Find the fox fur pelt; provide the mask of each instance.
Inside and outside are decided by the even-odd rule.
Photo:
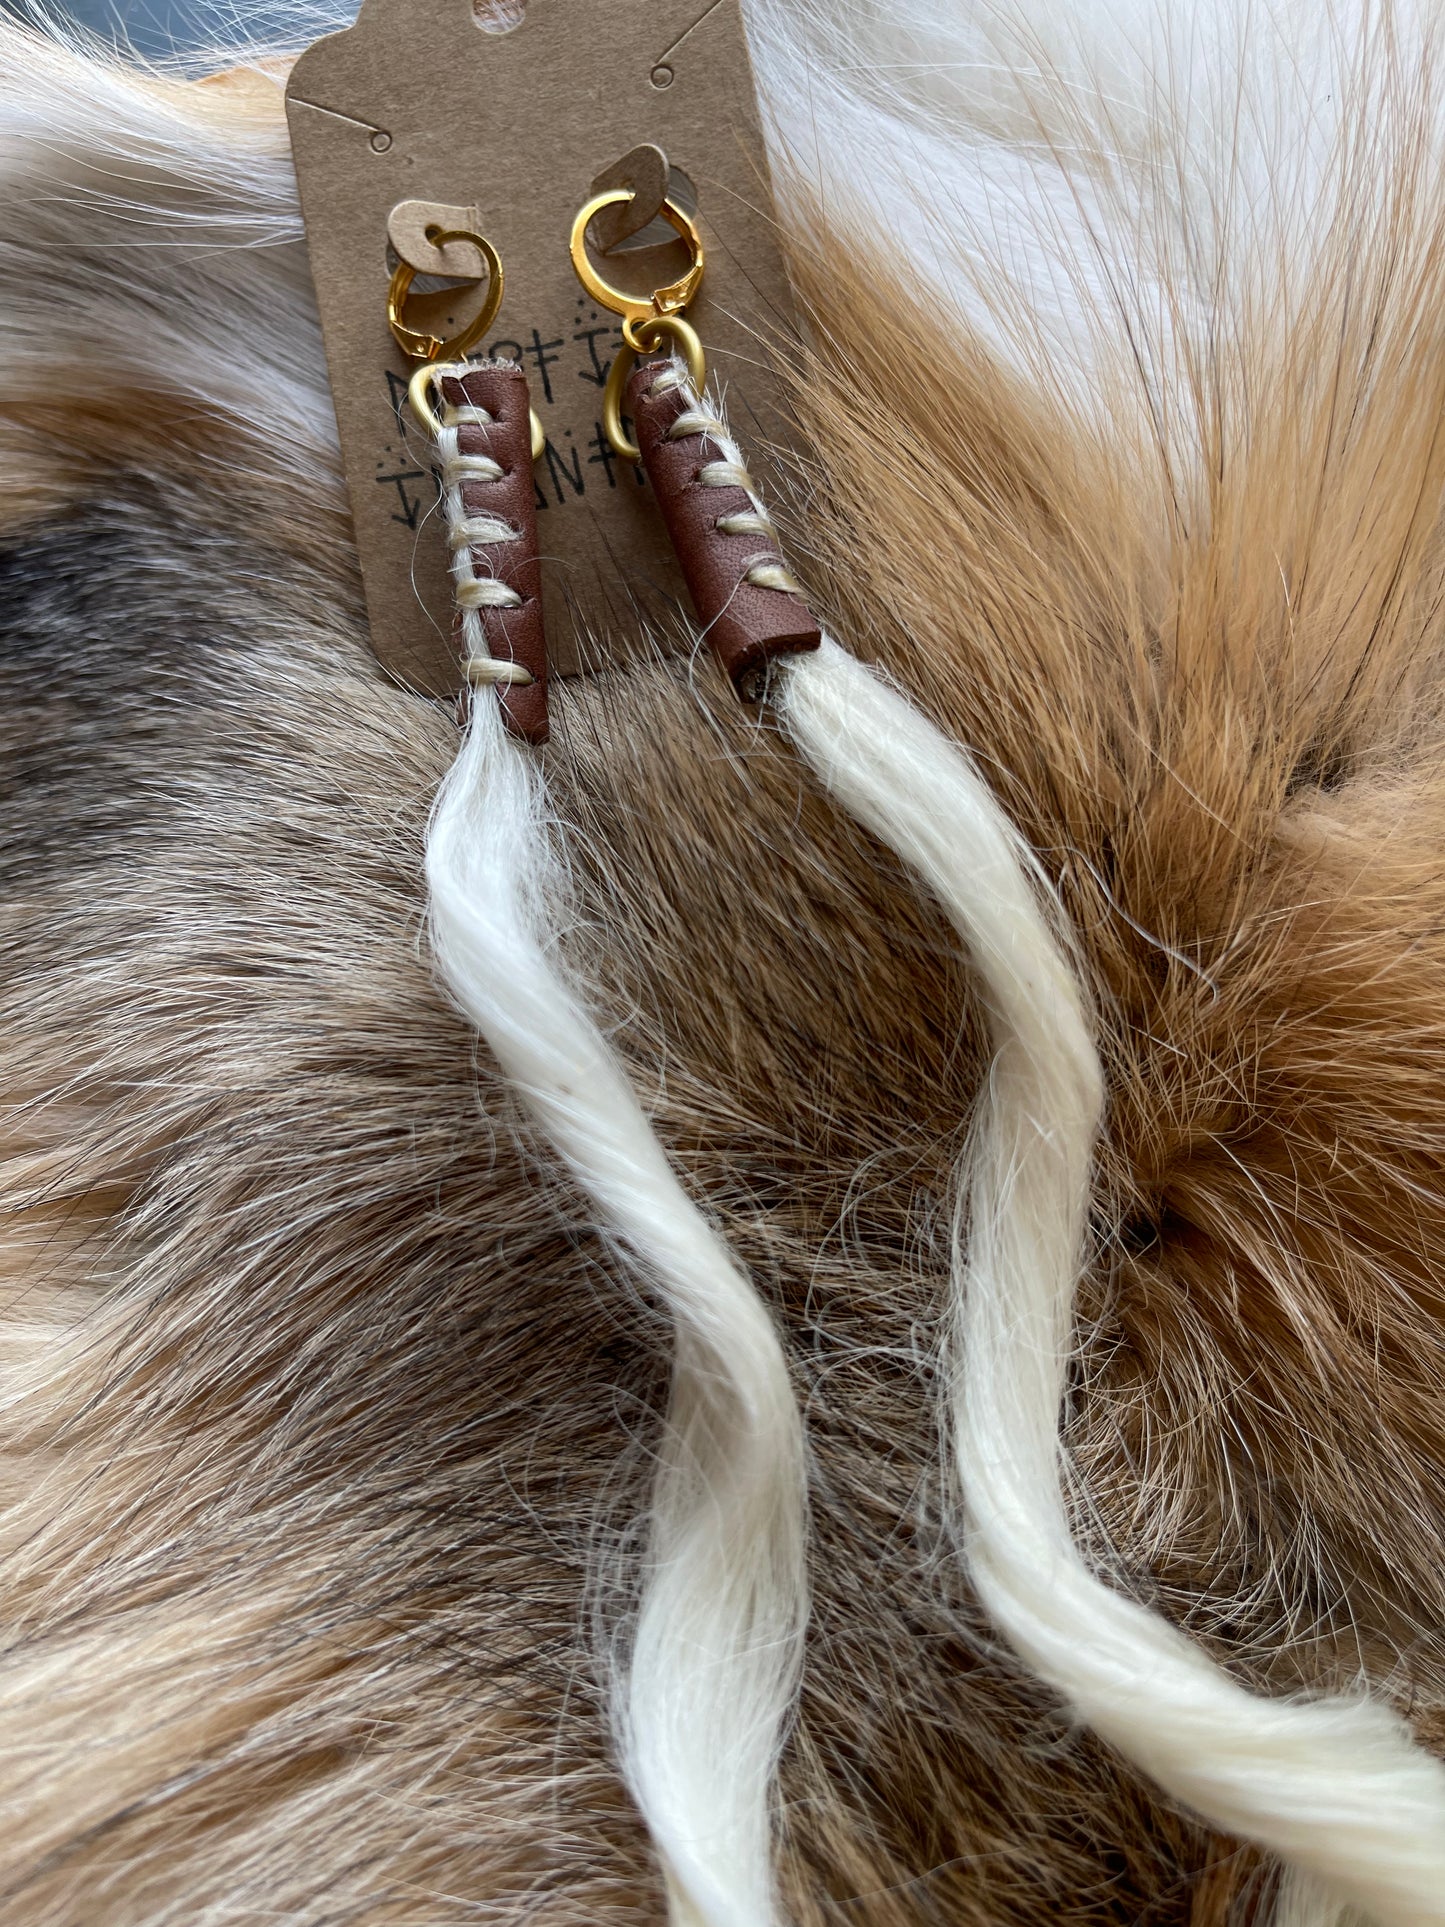
[[[369,648],[273,61],[204,82],[143,72],[9,24],[0,29],[0,1812],[2,1927],[408,1927],[659,1922],[663,1895],[610,1751],[592,1625],[624,1567],[667,1386],[669,1332],[435,983],[423,935],[422,840],[457,718],[387,682]],[[829,625],[972,753],[1058,892],[1098,1016],[1108,1101],[1065,1437],[1076,1531],[1096,1568],[1269,1695],[1370,1689],[1445,1753],[1445,438],[1445,82],[1433,9],[1362,1],[914,0],[899,8],[755,0],[752,22],[806,343],[795,364],[810,453],[781,512],[792,558]],[[977,1606],[955,1554],[934,1395],[952,1172],[988,1064],[975,985],[942,917],[701,657],[646,660],[558,688],[548,777],[572,872],[567,952],[677,1166],[779,1318],[810,1444],[813,1606],[802,1698],[782,1767],[781,1888],[796,1927],[1248,1926],[1287,1906],[1269,1858],[1174,1807],[1037,1683]]]

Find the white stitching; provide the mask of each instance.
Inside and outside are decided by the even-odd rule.
[[[520,606],[522,599],[516,591],[495,577],[480,575],[473,570],[469,577],[454,584],[454,600],[462,611],[490,608],[512,608]]]
[[[805,593],[802,586],[788,570],[776,545],[776,532],[737,444],[733,441],[724,422],[704,407],[692,386],[685,364],[676,358],[658,370],[648,391],[659,396],[683,390],[686,406],[667,432],[668,440],[682,440],[699,437],[714,443],[723,459],[702,464],[696,480],[704,487],[740,489],[747,494],[752,508],[719,516],[713,526],[726,535],[757,535],[775,546],[769,553],[752,558],[740,579],[753,586],[800,597]]]
[[[462,547],[492,546],[520,538],[520,531],[500,517],[484,514],[468,518],[448,530],[448,545],[453,550]]]
[[[474,550],[521,540],[520,531],[500,517],[488,514],[468,515],[461,494],[466,481],[496,482],[506,474],[498,462],[483,454],[461,454],[457,434],[462,426],[495,426],[495,417],[481,407],[469,404],[444,404],[438,414],[439,425],[435,443],[441,470],[443,512],[446,524],[455,602],[459,612],[467,678],[474,685],[530,685],[535,679],[522,665],[491,656],[481,612],[485,609],[510,609],[522,606],[524,598],[503,581],[478,572]],[[465,363],[438,372],[461,380],[469,370]]]
[[[446,488],[458,487],[468,479],[492,482],[502,479],[505,472],[492,457],[481,454],[465,454],[454,452],[443,456],[442,465],[443,483]],[[442,445],[444,436],[455,438],[456,430],[443,424],[438,437],[438,446]]]
[[[484,656],[468,658],[463,667],[472,686],[518,685],[525,686],[534,684],[535,678],[522,664],[506,659]]]
[[[717,518],[714,525],[720,532],[730,535],[757,535],[771,540],[775,539],[775,528],[765,510],[762,514],[750,509],[726,514]]]

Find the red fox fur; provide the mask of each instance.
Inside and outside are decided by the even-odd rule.
[[[0,353],[0,1223],[0,1920],[7,1927],[434,1927],[438,1922],[655,1923],[663,1902],[610,1755],[588,1644],[588,1575],[636,1512],[665,1385],[669,1341],[434,984],[422,936],[421,844],[431,798],[456,746],[454,712],[390,685],[369,649],[274,85],[202,88],[136,75],[4,27],[0,239],[8,349]],[[1011,279],[958,302],[882,208],[810,191],[803,151],[779,163],[809,345],[796,364],[811,455],[781,513],[792,559],[830,625],[970,748],[1062,894],[1099,1009],[1110,1105],[1067,1438],[1079,1531],[1097,1565],[1264,1691],[1372,1686],[1445,1750],[1445,781],[1441,770],[1445,283],[1433,68],[1382,26],[1306,202],[1244,224],[1217,168],[1197,226],[1085,220],[1128,143],[1077,151],[1041,122],[1031,136],[1094,242],[1096,324],[1116,345],[1080,372]],[[548,772],[582,907],[572,955],[679,1167],[781,1318],[813,1456],[813,1617],[803,1701],[784,1762],[783,1892],[797,1927],[1244,1926],[1269,1904],[1276,1872],[1249,1848],[1201,1829],[1063,1714],[977,1611],[949,1549],[931,1388],[951,1171],[985,1065],[968,972],[944,923],[706,662],[667,659],[559,686]],[[1186,140],[1157,155],[1139,136],[1160,200],[1191,193]],[[939,249],[964,248],[944,196],[929,216]]]

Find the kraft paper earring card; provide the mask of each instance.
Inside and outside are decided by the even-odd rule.
[[[486,234],[506,267],[505,309],[476,354],[522,365],[545,440],[534,474],[546,620],[554,674],[598,667],[646,626],[659,641],[674,635],[686,594],[639,468],[618,458],[602,427],[602,393],[621,340],[619,318],[589,300],[572,270],[567,241],[574,214],[599,180],[635,185],[639,213],[653,212],[670,162],[672,193],[688,198],[708,250],[708,278],[691,313],[708,338],[710,370],[757,456],[760,486],[772,484],[768,449],[786,450],[796,436],[772,358],[794,341],[794,310],[779,243],[740,0],[531,0],[510,32],[467,0],[367,0],[354,27],[316,42],[294,66],[286,96],[293,148],[375,649],[397,680],[430,694],[450,693],[458,682],[444,544],[421,535],[436,510],[436,487],[404,399],[412,368],[387,327],[384,295],[399,255],[423,274],[444,268],[456,278],[429,296],[437,335],[454,335],[487,295],[475,249],[437,250],[429,237],[456,227]],[[653,286],[676,251],[629,232],[625,213],[603,235],[611,276]]]

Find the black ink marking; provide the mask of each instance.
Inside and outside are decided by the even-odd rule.
[[[558,505],[562,505],[566,499],[563,490],[564,481],[572,488],[574,495],[581,497],[585,492],[585,481],[580,451],[575,448],[564,455],[549,439],[545,451],[546,462]]]
[[[590,369],[578,369],[578,378],[599,387],[604,387],[620,338],[620,329],[616,324],[592,328],[585,328],[574,334],[573,341],[585,342],[591,363]],[[611,350],[605,362],[599,353],[597,345],[599,340],[610,343]]]
[[[395,485],[402,505],[402,513],[393,512],[391,519],[403,523],[411,530],[417,529],[419,516],[426,505],[424,500],[414,500],[406,484],[415,481],[423,481],[427,479],[426,471],[418,469],[380,474],[375,479],[379,485]]]
[[[543,385],[545,399],[547,403],[553,402],[554,398],[550,377],[548,371],[561,357],[548,351],[563,347],[562,338],[544,343],[538,330],[533,328],[531,344],[524,351],[535,359],[538,373]]]
[[[409,377],[398,375],[387,369],[386,373],[390,402],[399,429],[404,433],[406,426],[402,411],[408,400]]]

